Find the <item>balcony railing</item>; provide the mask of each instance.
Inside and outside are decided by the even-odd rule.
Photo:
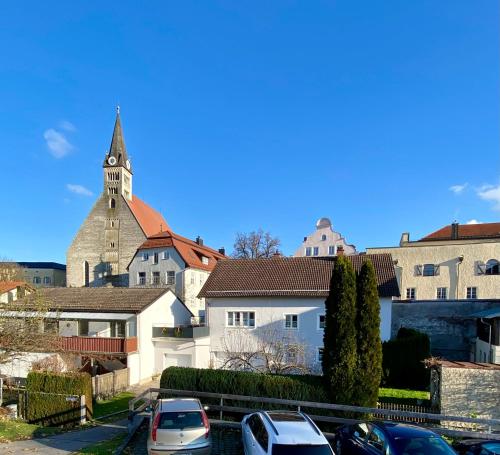
[[[96,337],[74,336],[70,337],[60,337],[61,350],[71,352],[94,353],[119,354],[125,354],[137,351],[137,338],[135,337],[126,338]]]
[[[209,326],[194,326],[189,326],[165,327],[152,327],[152,338],[175,338],[192,339],[209,336]]]

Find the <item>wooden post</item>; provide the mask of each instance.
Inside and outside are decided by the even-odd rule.
[[[86,408],[85,395],[81,395],[80,398],[80,425],[81,425],[85,424],[86,420]]]

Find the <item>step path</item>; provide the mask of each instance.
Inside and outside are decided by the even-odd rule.
[[[67,455],[86,447],[102,441],[109,440],[123,432],[124,439],[127,433],[127,429],[128,419],[123,419],[115,422],[103,424],[98,426],[83,430],[77,430],[64,433],[43,438],[5,443],[0,443],[0,454],[30,454],[32,453],[40,455]]]

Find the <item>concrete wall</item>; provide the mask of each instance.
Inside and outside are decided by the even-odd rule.
[[[477,319],[470,316],[474,313],[499,306],[499,302],[472,300],[470,301],[434,301],[392,302],[392,337],[396,336],[397,332],[401,327],[412,328],[425,333],[430,337],[432,354],[436,356],[452,360],[471,360],[471,343],[477,336],[476,323]]]
[[[439,393],[440,410],[441,414],[457,416],[473,417],[492,419],[500,419],[500,369],[449,368],[451,367],[440,366],[438,372],[440,376]]]
[[[46,268],[23,268],[24,279],[27,283],[32,285],[36,287],[66,287],[66,272],[65,270]],[[39,277],[41,283],[37,284],[34,281],[34,280],[35,277]],[[46,277],[51,281],[46,282]]]
[[[485,263],[490,259],[496,259],[500,261],[500,242],[481,241],[450,241],[448,242],[410,242],[401,247],[373,248],[367,248],[367,254],[390,253],[396,262],[395,270],[402,296],[405,299],[407,288],[416,288],[416,300],[429,300],[437,298],[437,287],[447,287],[448,299],[465,299],[467,287],[477,287],[477,298],[484,299],[500,298],[500,275],[487,275],[480,273],[478,263]],[[423,276],[417,274],[416,265],[433,264],[439,265],[439,276]],[[463,262],[459,261],[459,256],[463,256]]]
[[[115,261],[113,271],[113,285],[122,286],[128,286],[128,274],[127,267],[139,246],[145,241],[146,237],[126,202],[120,194],[116,198],[116,209],[109,209],[109,197],[103,193],[99,198],[80,228],[67,252],[67,287],[80,287],[85,285],[84,272],[84,264],[86,260],[89,265],[90,286],[104,286],[108,281],[105,275],[107,262]],[[114,248],[110,248],[111,239],[114,243]]]

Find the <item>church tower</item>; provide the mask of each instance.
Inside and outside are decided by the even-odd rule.
[[[168,224],[160,214],[132,193],[132,168],[127,152],[123,135],[119,109],[118,108],[110,147],[104,158],[103,167],[104,186],[103,191],[95,203],[91,211],[81,226],[67,252],[67,286],[73,287],[88,286],[128,286],[129,279],[127,268],[137,249],[147,238],[163,230],[169,230]]]

